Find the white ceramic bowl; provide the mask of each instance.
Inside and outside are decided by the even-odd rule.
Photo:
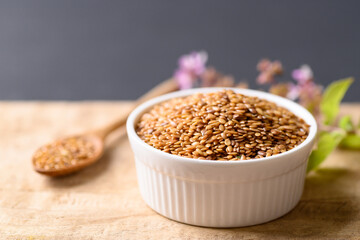
[[[222,161],[200,160],[182,157],[163,152],[145,143],[136,133],[134,127],[143,113],[153,106],[168,99],[190,95],[197,92],[214,92],[225,88],[199,88],[171,93],[155,98],[140,105],[131,113],[127,121],[127,133],[134,153],[139,187],[142,197],[149,206],[157,212],[171,219],[188,224],[210,227],[238,227],[259,224],[278,218],[293,209],[299,201],[302,194],[304,182],[306,174],[307,160],[312,148],[317,130],[316,122],[312,115],[300,105],[281,97],[259,91],[232,88],[235,92],[250,96],[256,96],[273,102],[288,109],[306,121],[310,126],[310,131],[306,140],[294,149],[281,154],[265,158],[242,161]]]

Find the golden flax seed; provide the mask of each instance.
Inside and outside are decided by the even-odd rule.
[[[95,153],[95,148],[91,141],[83,137],[70,137],[53,142],[42,147],[35,152],[33,159],[35,166],[40,169],[50,170],[57,169],[61,169],[66,168],[70,166],[75,165],[85,160],[93,157]]]
[[[155,106],[142,116],[136,127],[137,134],[148,144],[162,151],[182,156],[200,159],[228,161],[268,157],[290,150],[302,143],[307,138],[309,131],[309,126],[300,118],[288,110],[279,106],[272,102],[255,97],[241,95],[229,89],[212,93],[200,93],[181,98],[177,98],[166,101]]]

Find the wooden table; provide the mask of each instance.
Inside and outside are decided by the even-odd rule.
[[[293,211],[281,218],[265,224],[245,228],[225,229],[204,228],[182,224],[163,217],[151,210],[141,199],[137,185],[133,157],[127,138],[119,131],[113,134],[107,144],[107,152],[100,162],[76,174],[67,177],[52,179],[38,174],[32,170],[30,158],[37,147],[55,138],[68,134],[77,133],[101,126],[115,119],[132,106],[130,102],[0,102],[0,193],[0,239],[301,239],[305,238],[318,239],[360,239],[360,151],[338,151],[333,153],[320,170],[307,176],[303,197],[301,201]],[[342,106],[342,112],[356,115],[358,120],[360,116],[360,104],[347,104]]]

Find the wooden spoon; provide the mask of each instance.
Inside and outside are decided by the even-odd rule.
[[[56,140],[55,142],[45,145],[37,150],[33,156],[32,159],[33,166],[36,171],[42,174],[49,176],[60,176],[69,174],[80,170],[96,162],[103,155],[105,138],[113,131],[124,125],[125,125],[128,115],[136,106],[148,100],[157,96],[177,90],[178,86],[174,79],[170,79],[161,83],[152,89],[136,101],[133,108],[126,114],[113,123],[100,129],[79,135],[69,137]],[[47,146],[55,146],[56,143],[69,141],[75,138],[84,140],[92,145],[92,154],[84,159],[81,159],[81,161],[75,161],[74,164],[69,164],[65,166],[57,168],[51,168],[39,167],[39,164],[36,164],[38,156],[40,151],[47,151]]]

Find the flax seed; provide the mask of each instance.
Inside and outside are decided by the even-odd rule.
[[[224,90],[219,92],[209,93],[200,93],[181,98],[176,98],[166,101],[155,106],[142,116],[136,127],[137,134],[148,144],[162,151],[186,157],[202,159],[223,161],[244,160],[267,157],[287,151],[295,147],[305,140],[309,132],[309,126],[301,119],[288,110],[269,101],[236,93],[231,90]]]
[[[72,165],[75,165],[93,157],[95,153],[95,147],[90,140],[84,137],[71,137],[56,141],[42,147],[35,152],[33,159],[35,166],[40,169],[50,170],[53,169],[62,169]]]

